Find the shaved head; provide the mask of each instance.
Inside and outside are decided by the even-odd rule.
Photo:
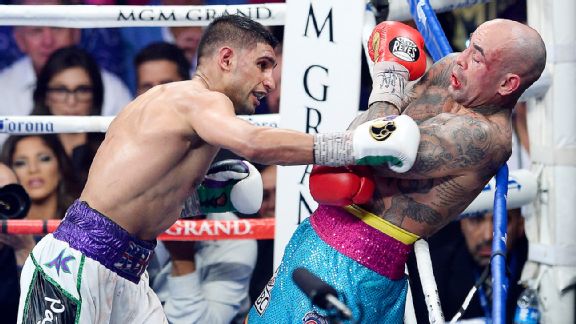
[[[502,19],[496,19],[483,23],[477,30],[489,29],[496,32],[491,33],[492,37],[498,37],[501,44],[502,61],[506,63],[502,67],[504,73],[513,73],[519,75],[521,79],[521,83],[519,87],[519,95],[523,92],[539,78],[545,68],[546,60],[546,49],[543,41],[539,33],[532,28],[526,25],[512,20]]]

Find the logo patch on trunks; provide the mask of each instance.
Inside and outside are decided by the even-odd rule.
[[[79,306],[78,301],[70,297],[57,286],[45,278],[45,274],[41,271],[37,271],[27,302],[24,308],[24,318],[23,323],[76,323],[77,310]]]
[[[254,307],[257,313],[258,313],[261,317],[263,314],[270,304],[271,295],[271,291],[274,286],[276,277],[277,275],[278,269],[276,269],[276,270],[272,277],[264,288],[262,292],[256,300],[254,304]]]
[[[319,314],[315,311],[308,311],[310,312],[306,313],[302,319],[302,323],[305,324],[329,324],[328,320],[323,316]]]
[[[53,260],[49,262],[44,264],[47,268],[55,268],[58,275],[60,275],[60,269],[61,271],[62,269],[63,273],[67,273],[70,274],[71,272],[69,267],[68,262],[76,260],[75,259],[75,257],[71,255],[65,256],[64,255],[64,251],[67,249],[62,249],[58,256]]]
[[[122,254],[118,260],[113,265],[118,271],[139,277],[143,274],[146,269],[152,254],[153,250],[149,250],[131,241],[130,241],[126,250]]]

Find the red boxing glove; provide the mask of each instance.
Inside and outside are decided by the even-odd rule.
[[[327,205],[344,206],[352,204],[363,204],[369,202],[374,192],[375,186],[373,179],[370,176],[369,168],[361,166],[332,167],[326,166],[314,166],[311,173],[309,181],[309,186],[311,194],[315,201],[321,204]]]
[[[424,50],[424,41],[420,33],[415,29],[403,23],[391,21],[384,21],[377,25],[374,29],[368,41],[368,52],[373,62],[382,62],[386,61],[397,62],[408,69],[410,81],[420,78],[426,72],[426,56]]]

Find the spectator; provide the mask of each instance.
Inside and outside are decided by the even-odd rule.
[[[250,298],[253,303],[256,300],[272,276],[273,272],[274,244],[274,239],[257,240],[257,259],[250,285]],[[258,217],[263,218],[275,218],[276,186],[276,181],[277,165],[269,165],[260,170],[263,183],[263,199],[261,207],[258,213]]]
[[[0,73],[0,97],[4,99],[0,115],[28,115],[33,108],[32,95],[37,75],[44,66],[50,55],[55,51],[60,48],[80,43],[80,29],[29,26],[14,26],[13,35],[20,50],[26,55],[15,62]],[[101,69],[104,88],[103,115],[116,115],[131,99],[131,94],[119,78],[105,70]],[[22,0],[19,4],[33,5],[42,4],[71,4],[66,0]],[[5,137],[0,139],[2,143]]]
[[[172,42],[184,51],[186,57],[190,63],[190,72],[192,73],[196,70],[197,62],[197,49],[201,36],[202,38],[203,31],[202,27],[194,26],[186,26],[184,27],[170,27],[170,32],[167,37],[167,41]]]
[[[62,219],[67,208],[79,194],[78,183],[72,179],[76,178],[71,172],[71,166],[62,146],[56,135],[33,135],[29,136],[10,136],[2,149],[2,161],[12,169],[18,181],[29,195],[31,200],[31,207],[25,219]],[[3,314],[17,314],[19,289],[18,281],[19,271],[39,238],[32,235],[14,235],[0,234],[0,244],[8,245],[0,250],[1,259],[7,259],[7,263],[2,262],[2,272],[9,271],[8,277],[4,277],[0,290],[11,290],[16,302],[6,304],[7,310]],[[15,266],[18,272],[14,274],[13,267]],[[17,322],[15,318],[10,323]],[[4,170],[0,166],[0,171]]]
[[[137,54],[134,63],[137,75],[136,84],[137,82],[137,95],[141,94],[153,87],[157,85],[177,81],[190,80],[189,68],[190,64],[187,60],[183,52],[175,45],[163,42],[158,42],[149,45]]]
[[[124,56],[127,60],[131,60],[137,53],[150,44],[158,42],[166,42],[174,44],[184,51],[185,56],[189,62],[189,72],[191,76],[195,71],[197,63],[197,47],[203,32],[203,28],[196,26],[188,26],[170,27],[164,26],[162,27],[125,27],[120,29],[124,45]],[[195,6],[205,5],[203,0],[151,0],[149,4],[153,5],[174,6],[178,5]],[[126,79],[132,80],[137,78],[129,75]]]
[[[486,268],[490,266],[492,237],[493,233],[492,212],[484,212],[472,217],[463,218],[459,223],[451,224],[429,239],[430,250],[436,282],[443,312],[446,319],[450,320],[457,312],[464,301],[469,291]],[[524,288],[518,282],[522,269],[527,257],[527,242],[523,229],[523,219],[520,209],[508,210],[507,262],[509,285],[506,309],[507,317],[507,322],[511,322],[518,297]],[[463,319],[481,318],[486,319],[491,319],[492,295],[491,276],[489,275],[482,283],[463,315]],[[411,287],[413,291],[413,298],[418,322],[427,322],[428,315],[416,269],[412,260],[410,264]]]
[[[20,289],[19,288],[19,278],[18,269],[14,253],[14,251],[10,245],[6,245],[3,243],[10,238],[5,234],[0,234],[0,276],[2,279],[0,282],[0,312],[2,315],[2,320],[8,323],[15,323],[17,319],[18,302]],[[18,183],[16,175],[8,166],[3,163],[0,163],[0,188],[10,184],[14,184]]]
[[[255,240],[219,240],[215,241],[180,242],[176,241],[159,243],[155,251],[155,259],[149,266],[151,287],[155,291],[163,305],[168,321],[173,324],[188,323],[208,323],[215,324],[242,323],[251,305],[248,293],[250,281],[255,266],[257,249]],[[220,214],[210,214],[206,217],[211,220],[220,219],[233,220],[239,218],[231,212]],[[155,266],[159,266],[159,273],[155,275]],[[169,251],[170,257],[166,256]]]
[[[16,174],[19,181],[29,195],[32,202],[31,207],[26,218],[31,219],[62,219],[67,208],[79,195],[79,188],[76,174],[73,171],[70,160],[66,154],[62,145],[57,136],[52,134],[38,135],[10,136],[2,149],[2,161],[12,168]]]
[[[47,63],[39,73],[36,88],[33,95],[34,103],[33,115],[75,115],[79,116],[100,115],[102,111],[103,96],[103,84],[97,63],[86,51],[74,46],[58,49],[50,57]],[[104,133],[63,133],[58,136],[64,147],[66,154],[71,158],[74,168],[78,174],[79,178],[83,181],[86,177],[93,158],[104,137]]]

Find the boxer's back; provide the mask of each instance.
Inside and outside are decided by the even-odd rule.
[[[195,109],[194,100],[199,94],[192,81],[171,85],[157,87],[140,96],[123,110],[113,121],[91,167],[88,180],[80,199],[87,201],[90,206],[107,216],[134,235],[144,239],[152,239],[172,225],[179,215],[183,201],[203,178],[218,149],[207,144],[195,134],[190,123],[187,119],[189,109]]]

